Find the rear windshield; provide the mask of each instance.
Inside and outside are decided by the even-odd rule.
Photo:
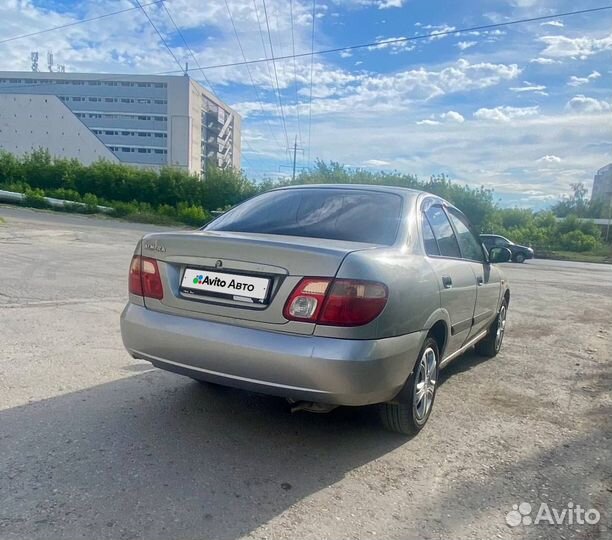
[[[389,245],[394,244],[401,216],[402,198],[395,194],[382,192],[334,189],[289,189],[269,192],[249,200],[226,213],[207,226],[204,230],[246,232],[309,237]]]

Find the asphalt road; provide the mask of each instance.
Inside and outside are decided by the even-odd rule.
[[[0,539],[235,539],[454,538],[611,538],[612,478],[612,346],[612,266],[542,261],[503,265],[512,287],[508,329],[502,354],[490,361],[467,353],[444,371],[432,417],[423,433],[410,440],[382,431],[371,408],[340,408],[327,415],[291,414],[283,400],[229,389],[211,389],[129,358],[122,346],[117,322],[126,298],[126,272],[136,239],[153,227],[92,218],[0,207],[0,314]],[[597,525],[507,525],[505,517],[515,503],[530,502],[534,516],[542,502],[561,512],[570,503],[602,513]]]

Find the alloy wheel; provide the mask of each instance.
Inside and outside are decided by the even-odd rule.
[[[506,319],[506,306],[502,305],[498,315],[496,334],[495,343],[495,350],[498,352],[501,346],[505,331]]]
[[[420,423],[424,422],[428,415],[432,405],[437,381],[437,355],[433,348],[427,347],[423,353],[417,367],[415,375],[416,381],[414,395],[414,408],[416,420]]]

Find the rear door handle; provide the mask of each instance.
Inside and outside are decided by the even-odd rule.
[[[478,286],[482,286],[484,282],[482,276],[477,276],[476,281]]]
[[[442,283],[444,288],[447,289],[452,288],[452,280],[450,276],[443,276],[442,279]]]

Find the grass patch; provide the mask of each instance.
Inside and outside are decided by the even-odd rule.
[[[168,226],[185,226],[185,224],[177,221],[167,216],[146,212],[136,212],[125,215],[121,219],[132,222]]]
[[[592,252],[577,253],[575,252],[561,250],[557,251],[550,251],[543,254],[538,254],[537,258],[544,259],[564,260],[565,261],[582,262],[601,263],[612,264],[612,248],[603,249]]]

